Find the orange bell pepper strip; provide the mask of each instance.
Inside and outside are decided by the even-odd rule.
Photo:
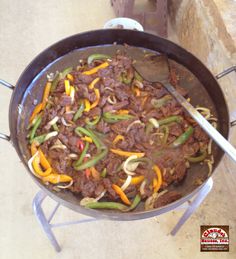
[[[128,205],[131,205],[131,203],[124,192],[118,185],[114,184],[112,184],[112,187],[115,191],[120,197],[123,202]]]
[[[90,168],[91,172],[92,175],[95,180],[99,180],[100,178],[100,174],[96,169],[95,167],[92,167]]]
[[[124,140],[124,136],[120,135],[117,135],[113,141],[113,142],[111,143],[116,144],[121,140],[123,141]]]
[[[30,148],[31,150],[31,154],[33,157],[38,150],[37,149],[37,143],[34,141],[33,141]]]
[[[94,89],[95,84],[101,79],[98,77],[96,78],[89,84],[88,88],[90,89]]]
[[[129,114],[129,110],[119,110],[115,113],[117,114],[121,114],[119,115],[125,114]]]
[[[157,193],[160,188],[162,184],[162,176],[160,168],[156,165],[155,166],[154,164],[153,169],[155,172],[157,176],[157,180],[156,178],[154,178],[153,183],[153,192],[156,193]]]
[[[36,106],[31,116],[29,121],[30,121],[31,124],[32,122],[38,113],[42,110],[43,105],[44,104],[40,103],[37,105]]]
[[[67,182],[71,182],[72,180],[73,179],[69,176],[64,174],[59,174],[53,173],[49,175],[42,178],[43,181],[45,182],[49,182],[53,184],[63,183]]]
[[[51,166],[49,162],[40,148],[39,148],[38,152],[39,150],[40,164],[41,164],[43,168],[47,170],[47,169],[51,168]]]
[[[143,175],[139,175],[141,176],[132,177],[131,182],[132,185],[137,185],[143,181],[145,177]]]
[[[51,82],[47,82],[45,87],[42,101],[42,111],[44,109],[48,100],[49,95],[51,87]]]
[[[94,91],[96,96],[96,101],[92,103],[90,109],[91,109],[95,108],[98,104],[100,99],[100,94],[99,89],[96,89],[95,87]]]
[[[140,158],[141,156],[142,158],[145,154],[146,153],[137,152],[133,152],[125,151],[118,149],[110,149],[111,152],[118,155],[126,157],[128,157],[132,155],[135,155]]]
[[[32,165],[34,170],[37,175],[41,177],[45,177],[49,175],[50,175],[50,174],[52,170],[52,168],[51,167],[46,170],[47,171],[42,171],[40,164],[40,156],[38,155],[36,155],[32,162]]]
[[[105,62],[99,65],[100,66],[95,67],[90,70],[84,72],[81,74],[90,75],[97,73],[98,70],[105,68],[109,66],[109,63],[107,62]]]

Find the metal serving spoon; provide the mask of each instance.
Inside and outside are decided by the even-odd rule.
[[[226,153],[236,162],[236,149],[216,130],[197,110],[180,94],[176,90],[169,82],[169,67],[168,58],[164,55],[156,55],[154,61],[150,59],[147,59],[140,61],[135,62],[133,65],[135,69],[145,80],[153,83],[158,82],[162,84],[176,99],[185,109],[189,114],[199,125]],[[157,72],[153,74],[153,67],[154,65]],[[149,68],[152,67],[152,69]]]

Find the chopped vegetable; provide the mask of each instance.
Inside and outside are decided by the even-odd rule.
[[[101,60],[108,59],[112,58],[108,55],[102,54],[93,54],[89,56],[87,60],[87,63],[90,64],[95,60]]]
[[[134,155],[138,157],[142,157],[146,154],[145,153],[139,152],[133,152],[125,151],[118,149],[110,149],[111,152],[118,155],[126,157],[130,157],[130,156]]]
[[[74,122],[78,120],[82,115],[84,110],[84,102],[81,102],[81,104],[79,108],[75,114],[73,118],[73,120]]]
[[[120,197],[123,202],[128,205],[131,205],[131,203],[124,192],[123,191],[118,185],[114,184],[112,184],[112,187],[115,191]]]
[[[89,143],[93,143],[93,142],[92,138],[91,138],[87,136],[83,137],[81,139]]]
[[[33,127],[31,131],[30,135],[29,139],[30,137],[30,141],[32,141],[34,139],[35,135],[36,132],[41,123],[42,119],[42,118],[43,117],[39,116],[36,121],[34,126]]]
[[[90,70],[83,72],[83,74],[87,75],[91,75],[97,73],[98,71],[99,70],[105,68],[109,66],[109,63],[107,62],[105,62],[99,65],[100,66],[95,67]]]
[[[132,179],[132,176],[130,175],[128,175],[125,181],[121,187],[120,187],[124,192],[130,184]]]
[[[134,116],[127,114],[117,114],[109,112],[105,112],[104,114],[103,112],[103,118],[106,122],[111,123],[115,123],[121,120],[127,120],[133,118]]]
[[[154,99],[151,100],[151,104],[156,108],[159,108],[163,106],[169,101],[173,99],[171,95],[165,95],[165,96],[159,99],[152,98]]]
[[[153,192],[156,193],[157,193],[160,188],[162,184],[162,175],[160,169],[156,164],[155,166],[154,164],[153,169],[155,172],[157,176],[157,181],[154,185],[153,188]]]
[[[95,78],[89,85],[88,88],[90,89],[94,89],[95,84],[99,82],[100,78],[99,77]]]
[[[88,99],[84,99],[85,109],[84,110],[85,112],[89,112],[91,108],[91,105]]]
[[[107,169],[105,168],[104,168],[101,173],[101,177],[104,178],[105,178],[107,173]]]
[[[92,202],[85,205],[86,208],[95,209],[113,209],[123,211],[129,208],[123,204],[115,202]]]
[[[40,158],[39,154],[35,156],[32,162],[32,165],[35,172],[38,176],[43,177],[47,176],[51,174],[52,168],[50,167],[45,170],[47,171],[42,171],[42,170],[40,166]]]
[[[184,133],[177,138],[171,145],[171,147],[177,147],[183,144],[190,138],[194,131],[193,127],[191,126],[189,126]]]
[[[126,212],[134,210],[138,205],[141,201],[141,197],[140,194],[137,194],[134,199],[131,205],[128,209],[122,210]]]
[[[66,78],[67,77],[72,83],[74,81],[74,77],[70,74],[67,74]]]
[[[116,144],[120,141],[124,141],[125,137],[124,139],[124,136],[120,135],[117,135],[113,141],[112,143],[115,145]]]
[[[136,185],[137,185],[143,181],[145,177],[143,176],[145,175],[139,175],[141,176],[132,177],[131,184]]]
[[[51,82],[47,82],[45,87],[43,96],[42,101],[42,110],[44,109],[47,103],[51,87]]]
[[[71,67],[67,67],[69,68],[65,68],[60,74],[60,79],[64,79],[67,75],[68,74],[72,72],[73,68]]]
[[[41,103],[39,103],[35,108],[30,118],[30,122],[32,123],[32,122],[38,113],[42,110],[43,104]]]
[[[65,86],[65,91],[66,95],[70,96],[68,95],[70,95],[70,88],[71,90],[70,81],[69,80],[65,80],[64,82]]]
[[[65,174],[57,174],[53,173],[47,176],[45,176],[41,179],[45,182],[49,182],[55,184],[62,183],[71,182],[72,180],[73,179],[69,176]]]
[[[95,108],[98,104],[100,99],[100,93],[99,89],[94,88],[94,90],[96,97],[96,101],[93,103],[91,105],[90,109],[91,109]]]
[[[78,160],[74,163],[74,167],[76,167],[82,164],[84,158],[87,152],[89,147],[89,143],[87,142],[86,141],[85,146]]]
[[[193,163],[197,163],[205,160],[206,156],[207,156],[207,152],[206,150],[202,150],[200,155],[195,157],[189,156],[190,157],[186,157],[189,162]]]

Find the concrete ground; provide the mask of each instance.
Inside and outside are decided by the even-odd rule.
[[[180,258],[236,258],[236,231],[235,174],[235,167],[227,157],[223,159],[214,176],[214,188],[203,203],[175,237],[168,234],[182,214],[181,210],[167,213],[158,217],[140,221],[128,222],[108,222],[104,221],[56,229],[55,233],[62,248],[62,252],[58,255],[52,248],[33,214],[31,205],[32,200],[38,189],[26,172],[13,147],[5,141],[0,140],[1,185],[0,194],[0,202],[1,206],[0,215],[0,259],[36,259],[59,258],[78,259],[87,258],[106,259],[135,258],[146,259],[163,258],[167,259]],[[25,67],[38,53],[53,43],[67,36],[83,31],[101,28],[106,21],[115,16],[108,0],[73,0],[67,1],[57,0],[39,1],[20,0],[0,0],[0,47],[1,51],[0,60],[0,77],[14,84]],[[230,253],[200,253],[200,226],[206,224],[230,225]],[[0,132],[8,133],[8,108],[11,92],[3,87],[1,87],[0,101],[1,105],[0,114]],[[57,221],[76,219],[81,216],[65,208],[61,208],[56,216]],[[50,208],[54,201],[47,200],[46,209]]]

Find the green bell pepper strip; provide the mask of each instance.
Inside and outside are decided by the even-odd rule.
[[[199,156],[193,157],[186,157],[187,160],[192,163],[197,163],[202,161],[206,158],[207,154],[206,150],[203,150]]]
[[[135,209],[137,207],[141,200],[141,198],[140,194],[137,194],[134,199],[132,203],[129,208],[122,210],[125,212],[131,211]]]
[[[121,79],[122,77],[122,81],[123,83],[128,85],[129,84],[130,84],[133,78],[133,74],[128,71],[124,72],[122,72]]]
[[[121,120],[127,120],[133,118],[134,118],[134,116],[127,114],[116,114],[108,112],[104,112],[106,113],[103,113],[103,118],[105,122],[111,123],[115,123]]]
[[[86,129],[82,127],[78,126],[80,127],[78,127],[75,129],[75,133],[79,135],[80,137],[81,135],[81,133],[91,138],[98,149],[101,149],[102,145],[103,147],[104,145],[98,138],[91,130],[86,128]]]
[[[104,168],[101,173],[102,174],[100,174],[102,178],[105,178],[107,173],[107,169],[105,168]]]
[[[140,74],[136,71],[134,73],[134,78],[140,82],[143,82],[143,79]]]
[[[56,123],[52,125],[53,129],[55,130],[53,131],[59,131],[59,129]]]
[[[183,144],[189,139],[192,134],[193,134],[194,130],[192,126],[189,126],[186,131],[177,138],[170,146],[170,147],[174,147],[174,148],[179,146]]]
[[[31,132],[29,137],[31,142],[33,140],[36,132],[42,121],[42,117],[40,116],[39,116],[36,121],[31,131]]]
[[[169,134],[169,127],[167,125],[163,125],[161,128],[161,130],[165,131],[164,132],[164,135],[162,141],[162,143],[164,146],[167,142]]]
[[[32,142],[36,142],[40,145],[43,143],[47,135],[47,133],[45,134],[43,134],[36,137],[31,140],[30,139],[30,144],[32,144]]]
[[[183,119],[181,116],[175,115],[174,116],[170,116],[166,118],[159,120],[157,120],[157,122],[159,125],[160,126],[174,122],[181,123]]]
[[[145,128],[145,134],[148,135],[153,131],[154,127],[154,125],[152,123],[148,122],[146,127]]]
[[[95,126],[99,121],[101,117],[99,114],[97,117],[96,115],[96,118],[92,121],[91,122],[89,118],[87,118],[85,119],[85,123],[89,126]]]
[[[84,103],[82,102],[79,108],[75,114],[73,118],[73,120],[74,122],[78,120],[82,115],[84,110]]]
[[[114,209],[118,210],[123,211],[129,208],[123,204],[116,202],[92,202],[85,205],[86,208],[95,209]]]
[[[50,91],[52,92],[55,91],[55,90],[60,79],[60,73],[58,73],[52,82]]]
[[[87,63],[90,64],[95,60],[99,60],[110,59],[112,58],[108,55],[102,54],[93,54],[89,56],[87,60]]]
[[[75,169],[81,171],[79,170],[83,170],[90,167],[94,166],[107,155],[108,151],[107,147],[106,149],[105,147],[104,150],[97,154],[92,158],[84,163],[78,166],[74,166]]]
[[[85,146],[82,152],[81,153],[81,154],[78,160],[74,163],[74,167],[76,167],[80,165],[82,163],[85,156],[87,152],[89,147],[89,143],[87,141],[85,145]]]
[[[165,95],[165,96],[159,99],[152,98],[154,99],[151,100],[151,104],[156,108],[159,108],[163,106],[169,101],[173,99],[171,96],[172,95]]]
[[[71,73],[73,69],[73,67],[67,67],[69,68],[65,68],[59,75],[60,79],[64,79],[65,78],[67,74]]]

